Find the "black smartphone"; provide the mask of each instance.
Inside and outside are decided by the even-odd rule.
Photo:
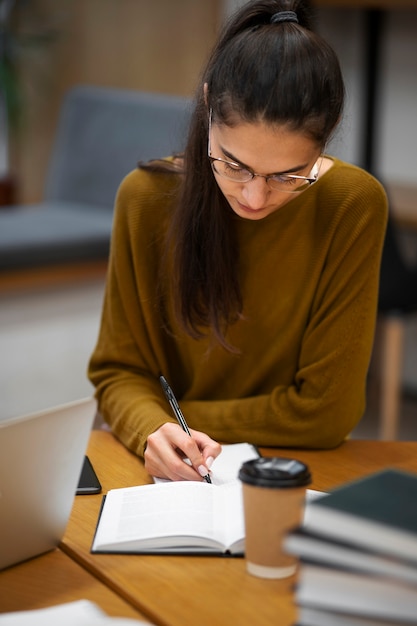
[[[100,493],[102,488],[94,469],[88,457],[89,456],[85,456],[83,465],[80,477],[78,486],[76,491],[76,495],[95,494]]]

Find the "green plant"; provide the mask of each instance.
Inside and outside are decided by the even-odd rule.
[[[48,15],[36,0],[0,0],[0,97],[5,110],[8,130],[15,130],[19,124],[24,106],[19,70],[20,64],[24,62],[25,54],[30,54],[41,46],[48,45],[56,39],[58,34],[58,29],[53,23],[54,16]]]

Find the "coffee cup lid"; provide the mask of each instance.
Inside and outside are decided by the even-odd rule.
[[[244,483],[257,486],[273,488],[284,488],[304,486],[310,484],[311,480],[311,475],[308,466],[298,460],[294,459],[279,457],[260,457],[243,463],[239,472],[239,479]]]

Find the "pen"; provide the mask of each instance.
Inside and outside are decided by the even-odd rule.
[[[191,434],[183,414],[181,410],[173,392],[165,377],[161,375],[160,380],[161,385],[168,401],[179,424],[186,433],[191,437]],[[207,483],[211,483],[211,480],[209,474],[206,474],[203,478]]]

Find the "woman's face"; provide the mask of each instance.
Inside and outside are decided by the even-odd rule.
[[[272,126],[262,122],[249,123],[243,122],[232,127],[212,122],[209,140],[210,156],[233,162],[258,174],[266,176],[292,174],[309,177],[321,153],[321,149],[313,140],[298,132],[289,130],[284,126]],[[260,220],[276,211],[302,192],[286,191],[272,189],[265,178],[257,175],[247,182],[238,182],[224,177],[213,171],[218,185],[234,212],[243,219]],[[290,182],[287,188],[296,188]]]

